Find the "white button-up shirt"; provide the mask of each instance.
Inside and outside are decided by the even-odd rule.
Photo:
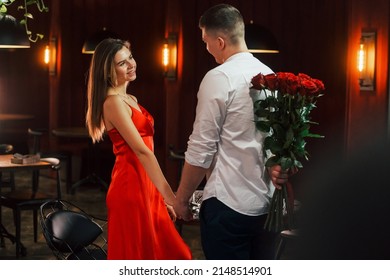
[[[247,52],[243,52],[232,56],[222,64],[209,71],[202,80],[198,93],[198,101],[193,131],[189,139],[185,159],[189,164],[205,168],[210,168],[211,173],[204,188],[203,199],[205,200],[211,197],[215,197],[222,202],[237,212],[248,215],[259,215],[267,213],[270,199],[273,191],[264,165],[265,159],[263,152],[264,134],[257,130],[254,122],[253,101],[254,95],[258,95],[258,91],[251,89],[251,79],[260,72],[264,74],[272,73],[271,69]]]

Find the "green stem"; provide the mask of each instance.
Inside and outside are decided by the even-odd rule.
[[[279,232],[282,230],[283,224],[283,192],[282,190],[278,190],[278,201],[276,211],[276,220],[274,232]]]
[[[291,229],[293,224],[293,207],[291,204],[290,200],[288,196],[287,186],[285,185],[283,185],[283,195],[286,206],[287,226],[286,224],[286,228],[288,229]]]
[[[272,227],[272,223],[274,219],[274,215],[275,215],[274,211],[276,204],[277,196],[276,194],[277,190],[275,190],[272,197],[270,205],[269,210],[266,221],[264,225],[264,229],[271,231]]]

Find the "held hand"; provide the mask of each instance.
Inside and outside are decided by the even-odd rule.
[[[173,205],[173,207],[179,219],[183,219],[185,221],[189,221],[193,219],[192,213],[191,212],[189,208],[188,202],[179,202],[177,199]]]
[[[175,222],[177,217],[177,215],[173,207],[173,206],[166,204],[167,210],[170,217],[173,222]]]
[[[276,166],[269,167],[268,170],[271,180],[273,183],[275,187],[275,188],[280,189],[282,188],[282,185],[286,184],[288,181],[289,177],[297,173],[298,171],[297,167],[290,170],[283,171],[280,165],[274,165]]]

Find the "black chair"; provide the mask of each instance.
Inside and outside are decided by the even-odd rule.
[[[4,178],[2,172],[0,172],[0,194],[1,192],[1,188],[9,188],[12,190],[14,190],[15,186],[14,176],[14,172],[10,171],[8,175],[8,178]],[[9,144],[0,144],[0,155],[9,154],[11,154],[13,151],[13,146]]]
[[[299,229],[295,229],[289,230],[287,229],[280,232],[279,241],[276,249],[275,258],[277,260],[281,259],[282,254],[284,253],[285,247],[288,241],[289,242],[294,240],[298,240],[299,236]]]
[[[1,171],[0,174],[0,194],[1,192],[2,188],[9,188],[14,191],[15,185],[14,177],[14,173],[15,172],[11,171],[7,174],[8,178],[3,177],[3,173]],[[8,238],[9,239],[14,243],[15,241],[14,236],[11,235],[6,229],[1,222],[2,220],[2,214],[0,210],[0,246],[4,248],[5,244],[4,238]],[[0,155],[9,154],[13,152],[13,146],[9,144],[0,144]]]
[[[15,232],[14,241],[16,244],[16,258],[26,255],[26,250],[21,241],[21,212],[25,210],[29,210],[33,212],[34,242],[37,242],[38,229],[38,212],[42,204],[47,201],[54,199],[61,199],[61,194],[60,161],[54,158],[40,159],[49,162],[48,168],[51,168],[56,174],[56,183],[55,190],[39,191],[39,182],[37,177],[33,176],[32,181],[32,187],[28,188],[16,187],[15,190],[0,195],[0,213],[2,207],[12,208],[15,227]]]
[[[88,214],[74,204],[64,200],[52,200],[41,205],[40,212],[40,222],[44,236],[48,245],[57,259],[66,260],[102,260],[107,259],[107,250],[106,227],[107,223],[106,219],[98,218]]]
[[[66,164],[66,187],[67,193],[71,193],[70,192],[72,185],[72,153],[69,151],[48,151],[42,149],[42,138],[45,134],[49,134],[47,129],[36,129],[28,128],[29,144],[29,153],[34,154],[40,154],[41,158],[58,158],[61,162]],[[39,171],[35,171],[35,176],[39,176]]]

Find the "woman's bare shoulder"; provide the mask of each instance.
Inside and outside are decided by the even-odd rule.
[[[138,101],[136,97],[137,96],[131,95],[133,94],[128,94],[129,97],[133,99],[137,104],[138,102]]]
[[[116,95],[108,95],[105,100],[104,103],[104,107],[116,107],[121,105],[122,104],[122,100],[120,96]]]
[[[131,114],[131,111],[127,105],[120,96],[116,95],[111,95],[106,98],[103,105],[103,109],[105,113],[106,114],[122,112],[126,112]]]

